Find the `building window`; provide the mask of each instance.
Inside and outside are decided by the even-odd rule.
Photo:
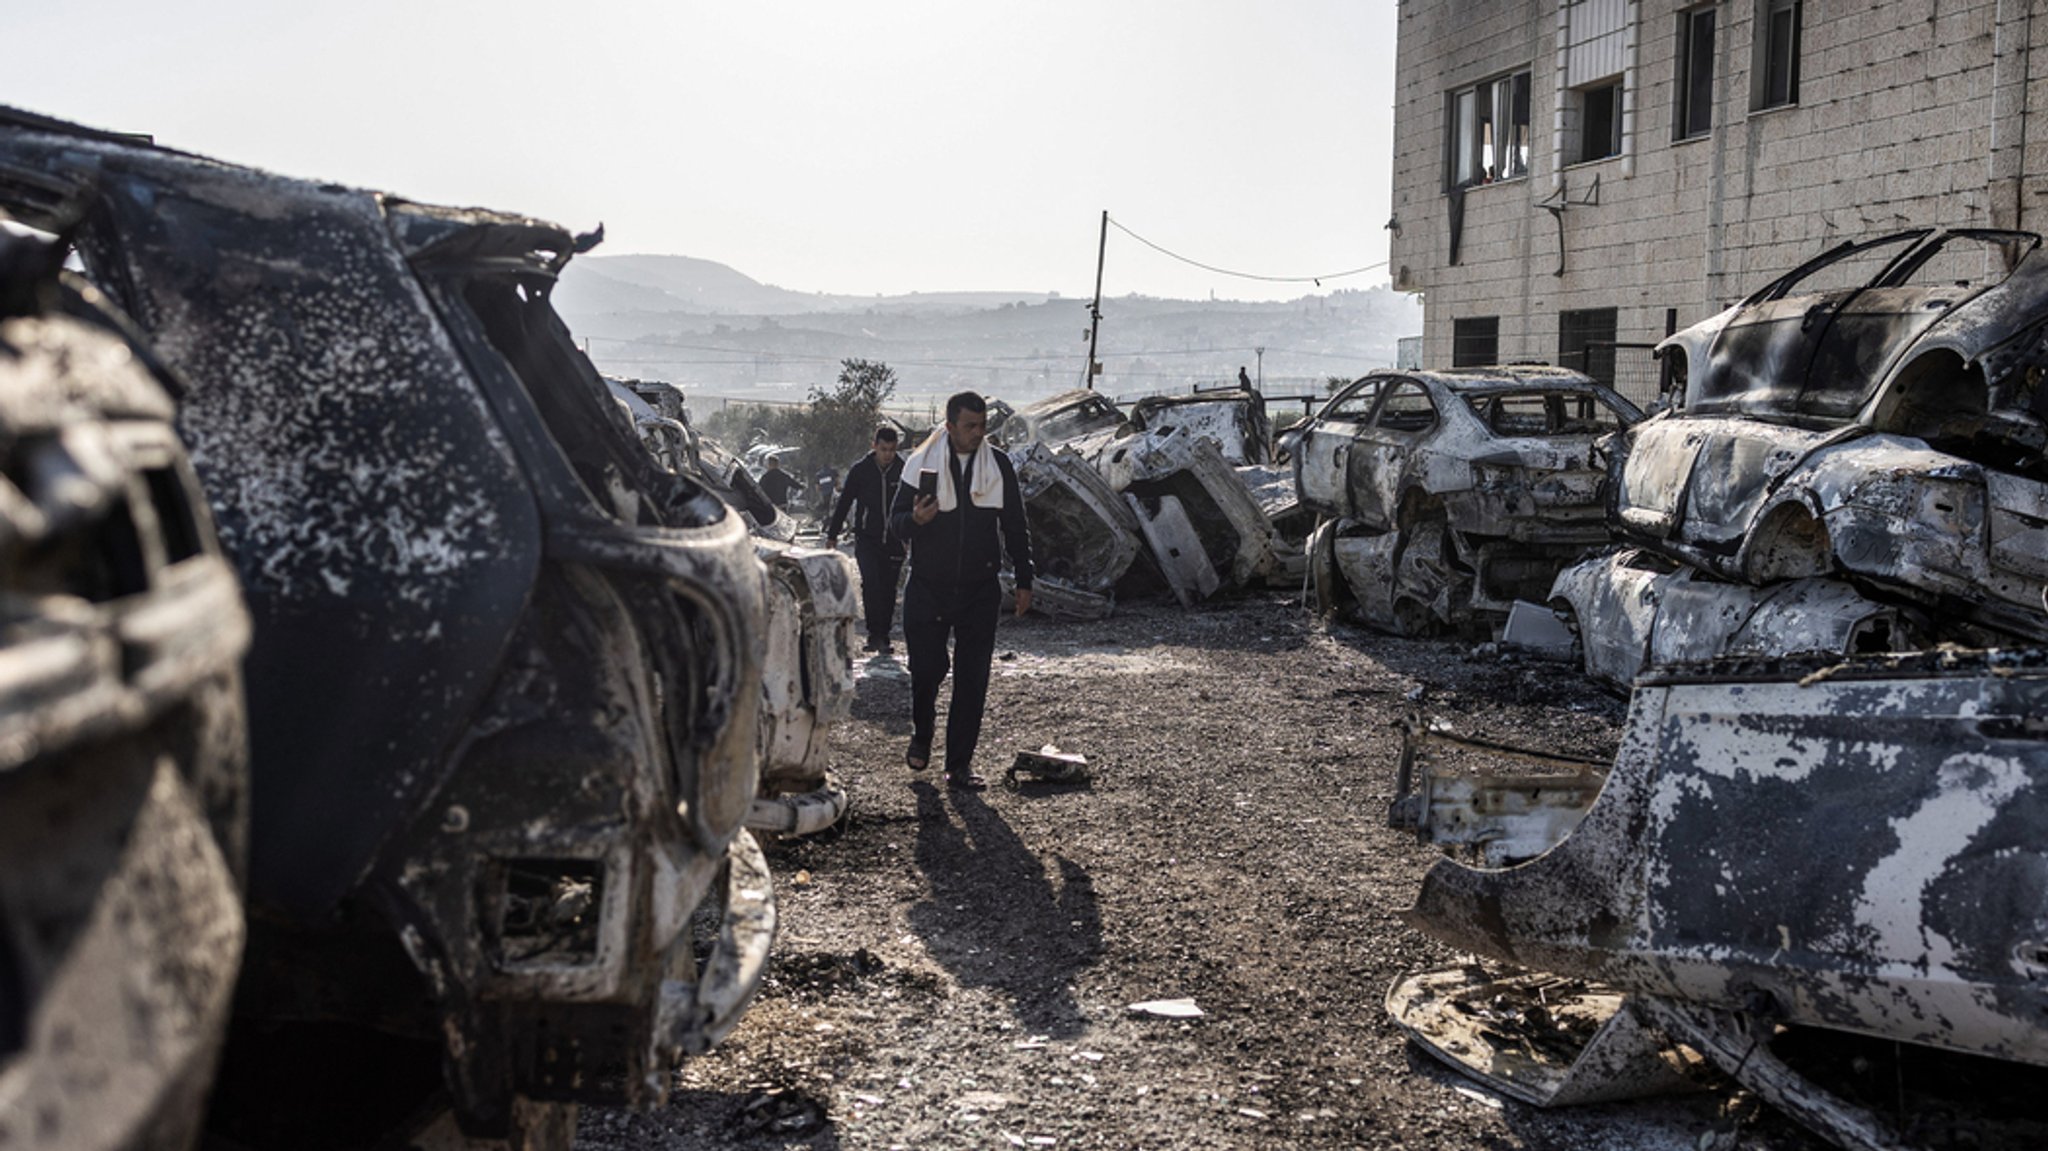
[[[1752,109],[1763,109],[1795,104],[1798,100],[1801,0],[1758,0],[1752,71]]]
[[[1611,387],[1615,380],[1615,346],[1617,327],[1617,308],[1564,311],[1560,313],[1559,340],[1559,365],[1579,371]]]
[[[1575,91],[1571,95],[1571,105],[1575,114],[1576,147],[1572,151],[1574,163],[1593,161],[1619,155],[1621,150],[1621,109],[1622,85],[1618,79],[1607,83]]]
[[[1496,316],[1453,319],[1452,367],[1488,366],[1499,363],[1498,341],[1500,319]]]
[[[1530,72],[1522,71],[1449,93],[1451,128],[1446,185],[1454,187],[1488,183],[1527,176],[1530,150]]]
[[[1709,7],[1680,13],[1678,19],[1674,138],[1685,139],[1704,135],[1711,130],[1714,62],[1715,8]]]

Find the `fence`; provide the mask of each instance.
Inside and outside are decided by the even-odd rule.
[[[1606,384],[1640,407],[1647,407],[1656,401],[1664,390],[1663,366],[1652,354],[1654,344],[1610,341],[1588,341],[1582,349],[1561,353],[1558,364],[1582,372]]]

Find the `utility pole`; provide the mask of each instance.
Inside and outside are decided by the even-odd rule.
[[[1098,265],[1094,296],[1090,309],[1091,321],[1087,362],[1084,371],[1085,385],[1089,390],[1093,390],[1095,379],[1100,370],[1096,357],[1097,340],[1101,315],[1100,309],[1102,280],[1106,247],[1108,216],[1106,208],[1101,214],[1101,224],[1098,248]]]
[[[1263,353],[1265,349],[1263,346],[1256,346],[1255,352],[1257,367],[1257,385],[1259,390],[1263,393]]]

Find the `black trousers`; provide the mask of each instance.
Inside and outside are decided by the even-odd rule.
[[[914,741],[931,747],[936,730],[936,703],[941,684],[949,672],[948,637],[953,643],[950,665],[953,687],[948,713],[945,746],[945,770],[949,773],[967,772],[978,743],[994,651],[1001,600],[1000,584],[994,579],[963,587],[920,581],[914,570],[904,598],[904,628],[912,680]]]
[[[865,622],[869,641],[876,645],[887,645],[894,618],[897,587],[905,555],[899,550],[893,553],[886,544],[856,535],[855,540],[855,558],[861,576]]]

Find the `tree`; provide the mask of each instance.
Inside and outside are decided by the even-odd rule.
[[[809,467],[842,468],[859,458],[869,447],[885,403],[892,397],[898,383],[894,370],[884,363],[855,358],[842,359],[840,373],[831,388],[813,386],[808,395],[810,405],[797,431]]]

